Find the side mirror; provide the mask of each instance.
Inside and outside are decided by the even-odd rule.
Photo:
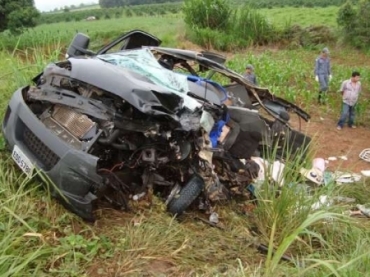
[[[76,34],[73,40],[67,49],[66,58],[78,56],[89,55],[94,55],[95,53],[91,52],[93,51],[88,50],[90,39],[87,35],[81,33],[77,33],[79,34]]]

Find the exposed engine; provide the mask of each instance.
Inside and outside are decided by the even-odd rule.
[[[127,208],[129,197],[154,189],[157,194],[162,195],[168,205],[177,196],[182,187],[190,182],[192,186],[194,197],[199,195],[205,189],[209,192],[207,200],[223,200],[228,198],[230,193],[224,188],[212,167],[212,154],[208,150],[212,148],[208,135],[204,128],[200,128],[201,118],[208,120],[209,132],[216,120],[223,116],[224,109],[205,103],[200,110],[190,112],[185,109],[178,109],[176,115],[172,117],[165,116],[154,116],[143,113],[124,100],[100,89],[68,77],[68,63],[64,68],[53,66],[46,70],[41,78],[41,84],[37,87],[31,87],[26,94],[30,106],[47,128],[62,140],[76,149],[84,151],[99,158],[97,172],[105,178],[106,185],[101,193],[103,197],[116,207]],[[173,207],[173,213],[181,213],[190,203],[190,199]],[[246,181],[239,182],[235,179],[238,186]],[[171,106],[180,106],[180,102]],[[222,164],[218,162],[222,169]]]

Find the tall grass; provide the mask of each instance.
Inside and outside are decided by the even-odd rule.
[[[128,20],[120,18],[92,21],[74,22],[65,22],[39,25],[36,27],[27,31],[19,36],[12,35],[6,32],[0,33],[0,50],[27,49],[27,48],[46,47],[53,45],[55,46],[59,43],[63,46],[67,46],[78,31],[90,35],[92,47],[98,48],[106,44],[117,36],[134,29],[140,29],[145,31],[149,31],[154,35],[160,38],[165,37],[163,44],[168,46],[172,46],[176,45],[178,36],[184,24],[181,16],[165,15],[160,17],[155,17],[133,16]]]
[[[204,47],[213,48],[224,51],[230,51],[254,45],[261,45],[274,42],[278,36],[277,31],[257,10],[253,9],[248,6],[244,6],[239,9],[232,9],[228,6],[226,1],[208,1],[208,5],[214,9],[205,8],[198,9],[197,1],[191,0],[185,3],[184,14],[186,23],[188,28],[187,32],[190,39]],[[194,12],[197,10],[203,10],[208,15],[205,17],[199,12]],[[218,11],[223,10],[229,16],[225,16]],[[205,18],[203,21],[198,18]],[[212,18],[210,22],[207,18]]]

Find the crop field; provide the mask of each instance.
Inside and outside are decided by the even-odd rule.
[[[95,44],[94,46],[99,46],[107,42],[108,39],[118,35],[128,30],[137,29],[149,30],[161,36],[165,44],[175,46],[177,37],[185,34],[185,25],[183,21],[181,13],[175,13],[155,16],[137,16],[129,17],[123,16],[119,18],[103,19],[95,21],[76,21],[47,24],[42,24],[30,30],[19,36],[15,36],[8,34],[0,34],[0,48],[11,50],[15,48],[20,49],[43,45],[66,45],[76,32],[82,32],[87,34],[92,37]],[[336,27],[336,15],[339,7],[313,8],[302,8],[286,7],[283,8],[259,9],[260,13],[266,16],[271,23],[281,28],[295,24],[302,26],[309,26],[315,24]]]
[[[370,202],[370,181],[340,186],[333,184],[317,189],[310,197],[298,187],[291,186],[292,173],[288,172],[285,179],[287,184],[276,198],[278,190],[264,184],[258,196],[258,206],[252,213],[234,201],[214,207],[219,215],[223,228],[214,228],[197,219],[201,214],[190,212],[178,221],[166,213],[163,202],[155,197],[151,207],[145,201],[132,203],[132,212],[115,211],[103,206],[97,212],[98,220],[93,224],[86,223],[76,216],[68,212],[51,197],[40,180],[27,180],[14,165],[0,135],[0,276],[53,276],[57,277],[108,276],[272,276],[340,276],[357,277],[368,276],[370,269],[370,221],[366,218],[351,218],[343,214],[353,206],[341,203],[315,209],[311,206],[318,201],[320,195],[355,197],[357,203],[365,204]],[[198,47],[184,40],[185,26],[181,16],[167,15],[163,17],[137,17],[101,20],[92,22],[75,22],[41,25],[17,38],[0,36],[0,42],[7,50],[0,51],[0,114],[2,119],[8,101],[15,89],[25,85],[49,63],[63,56],[66,45],[78,30],[91,35],[93,47],[98,47],[122,32],[135,28],[150,32],[163,40],[163,46]],[[333,79],[330,86],[328,107],[316,105],[317,87],[313,74],[313,66],[320,49],[281,49],[272,46],[247,49],[233,53],[225,53],[228,57],[227,66],[238,72],[243,72],[245,64],[253,63],[260,85],[268,88],[278,95],[296,103],[315,115],[323,115],[334,118],[338,115],[340,103],[337,91],[342,80],[349,78],[351,70],[359,70],[363,77],[362,82],[364,89],[358,109],[358,124],[370,129],[370,80],[370,55],[345,47],[330,47],[333,66]],[[303,13],[294,17],[295,8],[269,9],[261,11],[283,25],[284,19],[292,18],[306,26],[312,21],[335,26],[335,13],[333,7],[319,9],[311,8],[307,11],[318,11],[311,17],[306,10],[298,9]],[[262,243],[268,247],[267,251],[258,250],[256,246]],[[293,258],[292,262],[280,260],[283,254]],[[319,21],[320,14],[328,14],[327,20]]]
[[[288,24],[295,24],[306,27],[312,25],[323,25],[333,27],[337,27],[336,17],[339,9],[340,8],[336,6],[324,7],[326,8],[312,7],[311,8],[305,7],[291,7],[263,9],[259,9],[260,13],[266,16],[272,24],[274,24],[280,27],[284,27]]]
[[[181,33],[184,28],[184,24],[180,15],[167,15],[155,17],[138,16],[127,18],[116,18],[103,20],[74,22],[66,22],[40,25],[33,29],[29,30],[20,36],[16,36],[0,34],[0,48],[11,49],[18,48],[16,49],[32,48],[36,46],[46,45],[59,45],[57,44],[67,45],[78,31],[90,36],[93,43],[92,47],[97,47],[107,43],[108,40],[132,29],[140,29],[146,31],[151,31],[161,37],[163,41],[169,45],[175,45],[177,37]]]

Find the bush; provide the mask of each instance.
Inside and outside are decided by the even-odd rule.
[[[345,41],[349,41],[353,45],[359,48],[365,49],[369,49],[370,35],[370,25],[368,20],[370,17],[370,0],[361,1],[356,7],[351,1],[347,1],[346,4],[342,6],[338,12],[338,16],[337,19],[338,25],[342,27],[342,31]]]
[[[246,5],[241,8],[239,12],[237,12],[235,17],[233,21],[234,21],[232,32],[236,38],[237,37],[242,38],[248,42],[243,46],[247,46],[250,44],[265,44],[270,42],[274,40],[274,34],[276,34],[276,31],[274,27],[268,23],[266,17],[262,16],[257,10],[253,9]]]
[[[199,4],[200,0],[186,0],[184,8],[185,21],[188,27],[188,34],[190,31],[190,39],[194,42],[208,49],[213,48],[224,51],[229,51],[253,45],[262,45],[276,40],[277,36],[277,32],[273,26],[269,24],[266,18],[250,7],[245,5],[240,9],[233,10],[227,5],[225,1],[212,1],[208,0],[208,4],[210,4],[211,8],[204,7],[200,8]],[[221,5],[219,9],[209,3],[216,2]],[[231,22],[227,22],[221,14],[228,14],[227,18]],[[214,18],[209,22],[208,18]]]
[[[228,25],[228,21],[230,17],[232,11],[230,5],[227,0],[185,0],[183,8],[184,16],[185,23],[192,28],[196,27],[201,28],[207,28],[214,29],[223,30],[227,29]]]

